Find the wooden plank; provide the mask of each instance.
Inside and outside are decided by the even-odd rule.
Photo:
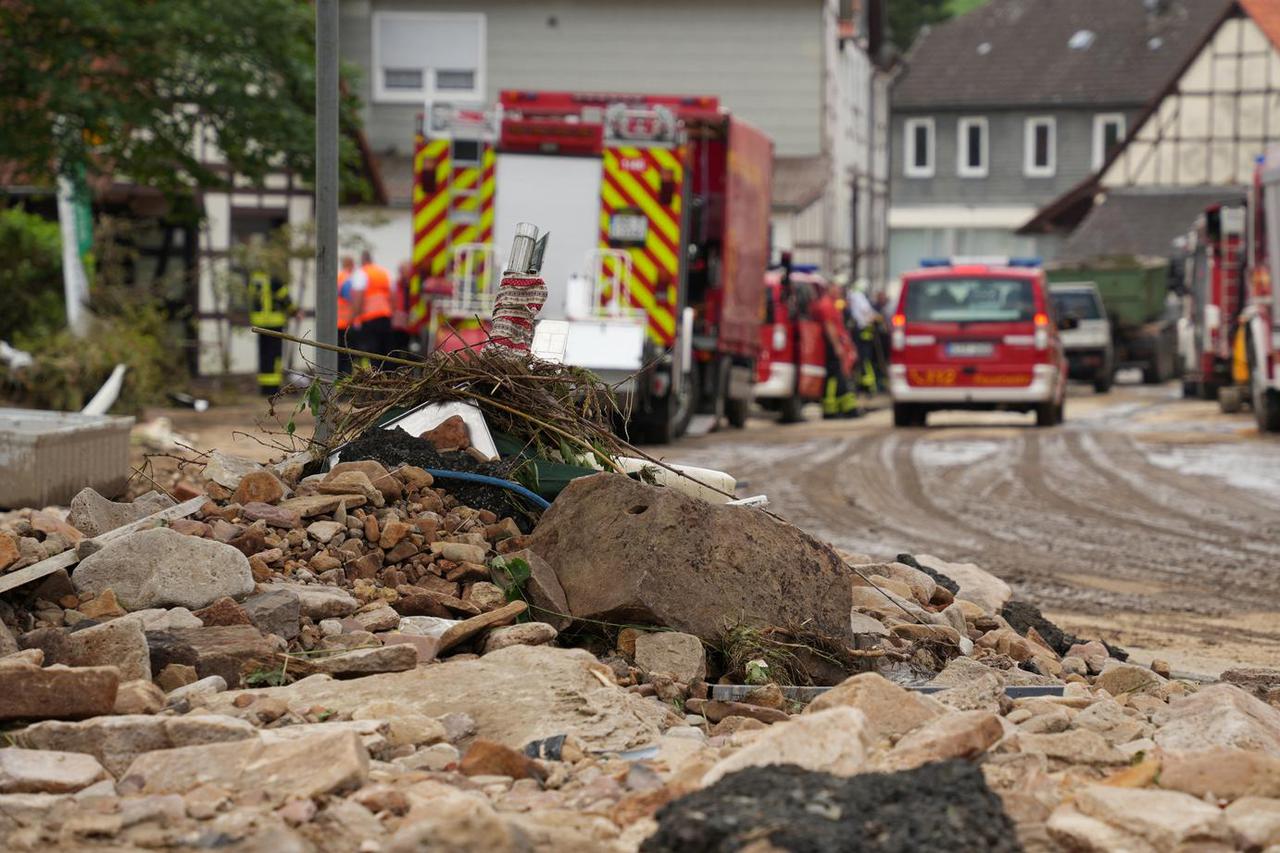
[[[105,546],[115,540],[164,520],[173,520],[186,517],[194,513],[210,499],[206,496],[198,496],[102,534],[88,541]],[[0,576],[0,594],[47,576],[61,569],[68,569],[79,561],[76,547],[22,569]]]

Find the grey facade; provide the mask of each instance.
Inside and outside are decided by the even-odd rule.
[[[411,162],[417,118],[433,92],[387,94],[389,64],[454,63],[473,58],[456,53],[453,42],[430,43],[431,19],[446,27],[479,19],[482,35],[473,88],[462,96],[446,91],[433,93],[439,100],[492,104],[502,89],[639,92],[712,95],[737,116],[764,130],[776,144],[774,249],[792,248],[800,258],[839,271],[883,281],[887,240],[887,75],[872,63],[866,52],[865,15],[856,23],[840,17],[873,4],[823,0],[653,0],[639,5],[595,0],[341,0],[340,41],[343,59],[361,71],[358,88],[369,145],[380,161],[393,207],[407,208],[412,180]],[[401,38],[398,22],[422,28],[423,55],[420,59],[410,43],[384,50],[383,43]],[[428,69],[426,90],[440,72]],[[396,223],[381,231],[404,230]]]
[[[1228,6],[1228,0],[990,0],[986,5],[924,33],[912,48],[893,87],[891,129],[890,276],[915,267],[921,257],[947,255],[1037,255],[1050,260],[1058,251],[1063,238],[1051,233],[1019,233],[1046,204],[1088,183],[1195,53]],[[960,130],[966,120],[981,125],[980,157],[970,161]],[[928,146],[918,146],[919,135],[921,121],[933,129]],[[917,148],[927,148],[931,156],[917,157]],[[1028,122],[1041,122],[1038,132],[1028,128]]]

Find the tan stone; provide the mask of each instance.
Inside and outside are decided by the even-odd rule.
[[[956,758],[974,758],[983,753],[1001,738],[1003,730],[999,717],[993,713],[979,710],[948,714],[937,718],[904,736],[890,752],[885,763],[894,770],[908,769],[933,761],[940,761]]]
[[[1219,809],[1189,795],[1177,792],[1154,789],[1135,789],[1089,784],[1074,793],[1074,804],[1080,812],[1138,837],[1157,850],[1187,849],[1183,845],[1194,844],[1196,850],[1231,850],[1231,832],[1223,815]]]
[[[0,531],[0,571],[6,570],[21,559],[21,554],[16,537],[10,533],[6,532]]]
[[[934,719],[943,712],[944,707],[928,696],[899,687],[876,673],[863,673],[847,679],[813,700],[805,710],[806,715],[838,707],[851,707],[862,711],[865,716],[869,735],[876,740],[892,740]]]
[[[6,747],[0,750],[0,794],[57,794],[74,792],[111,777],[93,756],[80,753]],[[4,823],[0,817],[0,827]]]
[[[1276,846],[1280,846],[1280,799],[1249,796],[1239,799],[1225,809],[1225,818],[1234,835],[1239,848],[1249,850],[1274,850]]]
[[[286,492],[286,486],[272,473],[264,469],[259,469],[248,473],[241,479],[232,496],[232,501],[242,505],[254,502],[270,504],[275,504],[283,498]]]
[[[126,611],[119,603],[113,590],[108,587],[94,598],[81,604],[76,608],[86,616],[98,620],[119,617],[125,615]]]
[[[1164,679],[1148,668],[1120,662],[1112,662],[1105,665],[1102,671],[1095,679],[1094,686],[1105,690],[1113,695],[1119,695],[1125,693],[1147,691],[1164,683]]]
[[[485,630],[514,622],[528,607],[524,601],[514,601],[499,609],[464,620],[449,628],[441,635],[437,653],[442,653],[472,638]]]
[[[346,471],[357,471],[363,473],[369,480],[382,494],[385,500],[393,501],[403,496],[403,486],[401,480],[396,476],[388,472],[384,466],[373,460],[356,460],[358,461],[340,462],[331,469],[323,480],[331,483]]]
[[[661,631],[639,635],[635,640],[635,665],[647,673],[665,674],[685,684],[706,678],[706,661],[705,650],[701,640],[688,633]]]
[[[364,505],[368,499],[363,493],[349,494],[328,494],[312,495],[285,500],[280,503],[280,507],[295,512],[302,518],[306,518],[333,513],[342,505],[349,509],[353,509]]]
[[[0,669],[0,720],[25,719],[74,719],[112,713],[120,680],[119,670],[113,666],[72,668],[40,668],[33,666],[16,666]]]
[[[846,707],[836,707],[828,710],[795,717],[784,723],[779,723],[760,733],[750,743],[716,763],[701,779],[702,786],[710,785],[732,772],[748,767],[781,764],[795,764],[810,770],[819,770],[842,776],[853,775],[866,769],[871,742],[865,717],[861,711]]]
[[[167,664],[153,680],[166,693],[195,682],[200,678],[194,667],[181,664]]]
[[[165,692],[150,681],[139,679],[124,682],[119,686],[113,710],[117,714],[154,714],[164,710],[166,703]]]
[[[1102,736],[1092,731],[1080,729],[1056,733],[1037,734],[1021,733],[1017,734],[1017,743],[1022,752],[1042,754],[1051,759],[1069,764],[1108,765],[1120,765],[1128,762],[1128,757],[1109,744]]]
[[[1233,747],[1280,756],[1280,711],[1239,688],[1229,684],[1220,683],[1205,687],[1193,695],[1172,699],[1167,708],[1156,712],[1152,720],[1158,727],[1154,737],[1156,743],[1167,750],[1195,751],[1214,746]]]
[[[458,770],[466,776],[496,775],[520,779],[532,778],[541,781],[546,775],[541,766],[534,760],[511,748],[495,742],[483,739],[476,739],[463,756]]]
[[[1266,797],[1280,797],[1280,757],[1256,751],[1223,747],[1191,752],[1163,751],[1161,755],[1162,767],[1159,783],[1162,788],[1184,792],[1200,798],[1213,798],[1232,800],[1245,796]]]

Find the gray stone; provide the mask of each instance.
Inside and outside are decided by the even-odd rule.
[[[84,488],[71,501],[68,522],[87,537],[95,537],[175,505],[172,499],[156,491],[152,491],[138,497],[132,502],[116,502],[104,497],[92,488]]]
[[[322,585],[278,584],[267,588],[272,591],[277,589],[291,592],[299,598],[301,614],[317,622],[323,619],[349,616],[357,610],[360,604],[356,599],[342,589]]]
[[[918,563],[933,569],[950,578],[958,584],[959,590],[955,597],[976,603],[989,613],[998,614],[1003,606],[1012,598],[1012,590],[1006,582],[971,563],[950,563],[930,555],[919,554],[914,556]]]
[[[381,673],[398,672],[414,668],[418,663],[418,653],[411,644],[396,644],[376,648],[358,649],[331,656],[312,659],[311,664],[318,672],[330,674],[338,678],[349,678],[365,676]]]
[[[504,555],[505,560],[523,559],[530,568],[530,576],[523,588],[523,597],[530,604],[530,617],[549,624],[558,631],[562,631],[572,623],[569,607],[564,591],[555,572],[547,562],[531,550],[525,549]],[[503,569],[491,568],[491,575],[495,585],[505,589],[512,581]]]
[[[251,460],[214,450],[206,458],[206,463],[203,474],[205,478],[213,481],[230,490],[235,490],[239,485],[242,478],[251,472],[264,470],[261,465]]]
[[[262,635],[256,627],[248,625],[210,626],[161,632],[148,632],[147,636],[153,671],[158,672],[171,664],[180,664],[194,667],[201,678],[219,674],[230,686],[239,686],[243,674],[256,668],[276,668],[279,664],[277,658],[278,642]]]
[[[243,608],[258,629],[265,633],[278,635],[287,640],[291,640],[298,636],[300,628],[301,604],[298,596],[294,591],[283,589],[274,589],[247,597],[242,603]]]
[[[1280,755],[1280,711],[1238,687],[1223,683],[1206,686],[1194,695],[1172,699],[1167,708],[1157,711],[1152,721],[1158,726],[1153,738],[1160,747],[1170,750],[1193,751],[1216,746],[1225,746]]]
[[[1106,664],[1095,680],[1094,686],[1105,690],[1113,695],[1132,692],[1143,692],[1162,684],[1165,680],[1147,667],[1115,661]]]
[[[108,588],[112,589],[121,605],[129,610],[178,605],[196,609],[204,607],[223,596],[242,597],[253,591],[254,583],[247,558],[236,548],[206,539],[181,534],[167,528],[156,528],[132,534],[109,545],[80,563],[71,577],[77,591],[96,595]]]
[[[836,637],[850,637],[851,571],[830,547],[793,526],[746,507],[714,505],[670,489],[650,486],[610,472],[574,479],[543,516],[527,545],[553,567],[574,617],[662,625],[714,643],[724,635],[726,614],[762,625],[806,624],[817,632]]]
[[[228,689],[227,681],[221,676],[217,675],[212,675],[173,689],[167,695],[167,703],[172,704],[185,700],[193,704],[201,704],[202,700]]]
[[[9,747],[0,750],[0,794],[29,793],[73,793],[110,777],[102,766],[93,756],[74,752],[37,750]]]
[[[688,683],[706,678],[706,661],[705,650],[701,641],[693,635],[676,632],[656,632],[639,635],[635,642],[635,665],[645,672],[670,675],[677,681]]]
[[[145,631],[162,631],[180,628],[196,628],[203,627],[203,622],[186,607],[176,607],[172,608],[151,608],[134,611],[130,616],[141,620]]]

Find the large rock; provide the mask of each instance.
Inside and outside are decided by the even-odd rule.
[[[373,648],[357,649],[332,656],[314,659],[311,663],[316,670],[340,678],[351,678],[383,673],[405,671],[418,665],[418,653],[413,646],[405,644],[397,644]]]
[[[110,777],[100,763],[90,755],[71,752],[37,750],[9,747],[0,750],[0,794],[25,793],[68,793],[77,791]]]
[[[971,563],[950,563],[930,555],[916,555],[916,560],[920,564],[943,574],[957,583],[960,588],[955,598],[970,601],[983,607],[988,613],[999,614],[1002,608],[1012,597],[1012,590],[1006,582]]]
[[[645,672],[670,675],[677,681],[688,683],[706,678],[706,659],[704,646],[697,637],[679,632],[657,632],[640,635],[635,642],[635,665]]]
[[[23,636],[24,647],[43,649],[46,663],[58,663],[78,667],[113,666],[118,669],[122,681],[138,679],[150,680],[152,676],[147,642],[142,620],[127,616],[72,632],[55,629],[39,630]]]
[[[1172,699],[1168,707],[1157,712],[1152,718],[1157,727],[1153,740],[1160,746],[1169,750],[1193,751],[1215,746],[1223,746],[1280,755],[1280,711],[1237,687],[1221,683],[1208,686],[1193,695]]]
[[[869,734],[875,741],[895,739],[936,718],[946,710],[944,706],[928,696],[902,688],[876,673],[862,673],[846,680],[813,700],[805,710],[806,715],[838,707],[851,707],[862,711],[866,719]]]
[[[495,651],[478,659],[451,662],[342,682],[323,676],[308,677],[290,686],[251,690],[254,696],[274,696],[292,704],[324,707],[345,715],[373,701],[401,704],[405,712],[438,718],[454,712],[470,715],[476,722],[476,735],[516,748],[539,739],[572,732],[594,750],[624,750],[653,742],[671,716],[661,705],[612,685],[610,671],[585,650],[519,645]],[[210,709],[231,711],[240,690],[215,696],[208,702]]]
[[[120,715],[93,718],[76,723],[56,721],[37,723],[17,733],[14,738],[20,746],[35,749],[83,753],[93,756],[113,775],[120,777],[138,755],[151,751],[203,744],[239,741],[255,736],[255,728],[246,721],[224,716],[208,716],[168,717],[149,715]]]
[[[172,499],[156,491],[152,491],[138,497],[132,502],[116,502],[104,497],[92,488],[84,488],[72,498],[68,522],[87,537],[95,537],[175,505]]]
[[[59,667],[42,668],[32,665],[0,667],[0,720],[25,719],[75,719],[112,713],[120,681],[119,671],[114,667],[63,668]]]
[[[838,707],[825,711],[795,717],[786,722],[774,724],[745,746],[716,763],[703,777],[702,786],[713,784],[728,774],[749,767],[789,764],[812,770],[820,770],[840,776],[850,776],[865,770],[872,743],[865,718],[861,711],[846,707]]]
[[[573,480],[545,513],[527,545],[553,567],[565,593],[571,616],[609,621],[657,624],[714,642],[724,635],[726,616],[763,625],[806,624],[823,635],[849,637],[850,585],[853,573],[830,547],[792,526],[751,508],[713,505],[672,490],[646,485],[616,474],[605,473]]]
[[[210,540],[181,534],[167,528],[156,528],[132,534],[111,544],[82,561],[71,576],[78,593],[96,595],[108,588],[112,589],[121,605],[130,611],[157,607],[182,606],[192,609],[203,608],[222,596],[243,597],[254,590],[254,582],[247,558],[236,548]]]
[[[256,627],[243,625],[180,629],[147,633],[152,671],[159,672],[171,664],[179,664],[193,667],[201,679],[216,675],[222,677],[228,685],[238,686],[247,670],[272,662],[277,651],[277,644],[262,635]]]
[[[182,793],[209,783],[236,792],[264,791],[277,801],[292,798],[308,798],[357,788],[368,778],[369,756],[358,735],[350,730],[324,731],[325,726],[319,725],[305,736],[240,743],[213,744],[155,751],[138,755],[124,775],[145,794]]]

